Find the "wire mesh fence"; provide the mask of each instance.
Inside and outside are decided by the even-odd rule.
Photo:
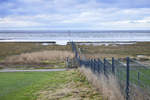
[[[115,76],[117,79],[120,86],[122,90],[122,94],[125,96],[126,100],[150,100],[150,66],[142,64],[142,63],[133,59],[130,59],[128,56],[125,61],[122,61],[118,59],[113,58],[110,60],[109,60],[105,58],[103,60],[99,58],[100,59],[80,59],[83,57],[79,57],[82,55],[79,55],[77,46],[76,46],[74,42],[72,42],[72,49],[75,54],[75,58],[79,66],[83,66],[87,68],[91,69],[94,74],[104,74],[106,77],[111,74]],[[137,96],[138,98],[140,94],[140,98],[137,99]]]

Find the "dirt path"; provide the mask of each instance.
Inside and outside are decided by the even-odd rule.
[[[42,69],[28,70],[22,70],[18,69],[20,70],[12,69],[3,69],[1,70],[0,71],[1,72],[45,72],[58,71],[65,71],[67,69]]]

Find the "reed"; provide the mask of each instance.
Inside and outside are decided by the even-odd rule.
[[[125,100],[123,94],[121,94],[121,90],[118,83],[116,78],[112,75],[110,75],[107,77],[106,77],[102,74],[98,75],[94,74],[93,73],[90,69],[82,67],[81,69],[80,67],[80,72],[84,74],[89,82],[101,93],[103,94],[103,96],[104,100]]]
[[[23,53],[19,55],[9,56],[5,58],[2,62],[2,63],[7,64],[39,64],[45,62],[51,61],[60,62],[65,61],[66,57],[70,57],[71,58],[75,55],[71,52],[67,51],[59,51],[55,50],[53,51],[43,51],[37,52],[27,53]]]

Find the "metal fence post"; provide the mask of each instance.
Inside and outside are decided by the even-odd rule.
[[[66,65],[68,69],[69,67],[69,57],[67,57],[66,60]]]
[[[96,59],[94,59],[94,72],[98,71],[97,70],[96,66],[97,68],[97,66],[96,62],[97,64]]]
[[[93,59],[91,59],[91,69],[93,72]]]
[[[104,75],[106,75],[106,59],[104,57],[104,66],[103,71],[104,69]]]
[[[92,68],[94,72],[94,58],[92,61]]]
[[[90,61],[90,67],[92,71],[92,58]]]
[[[97,62],[98,64],[97,68],[98,66],[98,73],[100,73],[100,66],[101,68],[100,64],[100,60],[99,58]]]
[[[138,85],[140,85],[140,72],[138,72]]]
[[[79,67],[81,67],[80,62],[80,57],[79,55],[78,62]]]
[[[96,63],[96,71],[98,74],[98,62],[96,58],[95,62],[96,60],[95,65]]]
[[[115,68],[114,61],[114,57],[112,57],[112,73],[115,74]]]
[[[95,68],[94,59],[93,60],[93,72],[95,72]]]
[[[90,60],[88,60],[88,69],[90,66]]]
[[[93,70],[95,74],[95,59],[93,59]]]
[[[128,56],[126,59],[127,62],[126,63],[127,67],[126,68],[126,100],[129,100],[129,81],[130,69],[130,58]]]

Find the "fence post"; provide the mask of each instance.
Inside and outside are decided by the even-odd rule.
[[[96,59],[94,59],[94,74],[96,71]]]
[[[88,61],[88,67],[90,68],[91,63],[90,62],[90,58]]]
[[[100,59],[98,57],[98,62],[97,60],[98,64],[97,68],[98,66],[98,73],[100,73],[100,66],[101,68],[100,63]]]
[[[95,67],[96,65],[95,69],[98,74],[98,62],[96,58],[95,63]]]
[[[93,59],[93,70],[95,74],[95,59]]]
[[[92,59],[92,68],[94,72],[94,59]]]
[[[126,100],[129,100],[129,80],[130,68],[130,58],[128,56],[126,59],[127,62],[126,63],[127,67],[126,68]]]
[[[138,85],[140,85],[140,72],[138,72]]]
[[[106,75],[106,59],[104,57],[104,66],[103,71],[104,69],[104,75]]]
[[[79,55],[78,62],[79,67],[81,67],[80,61],[80,57]]]
[[[66,60],[66,65],[68,69],[69,67],[69,57],[67,57]]]
[[[94,70],[94,59],[92,59],[92,70],[94,73],[95,68]]]
[[[93,59],[91,59],[91,69],[93,72]]]
[[[112,57],[112,73],[115,74],[115,70],[114,61],[114,57]]]
[[[90,67],[92,71],[92,58],[90,61]]]

